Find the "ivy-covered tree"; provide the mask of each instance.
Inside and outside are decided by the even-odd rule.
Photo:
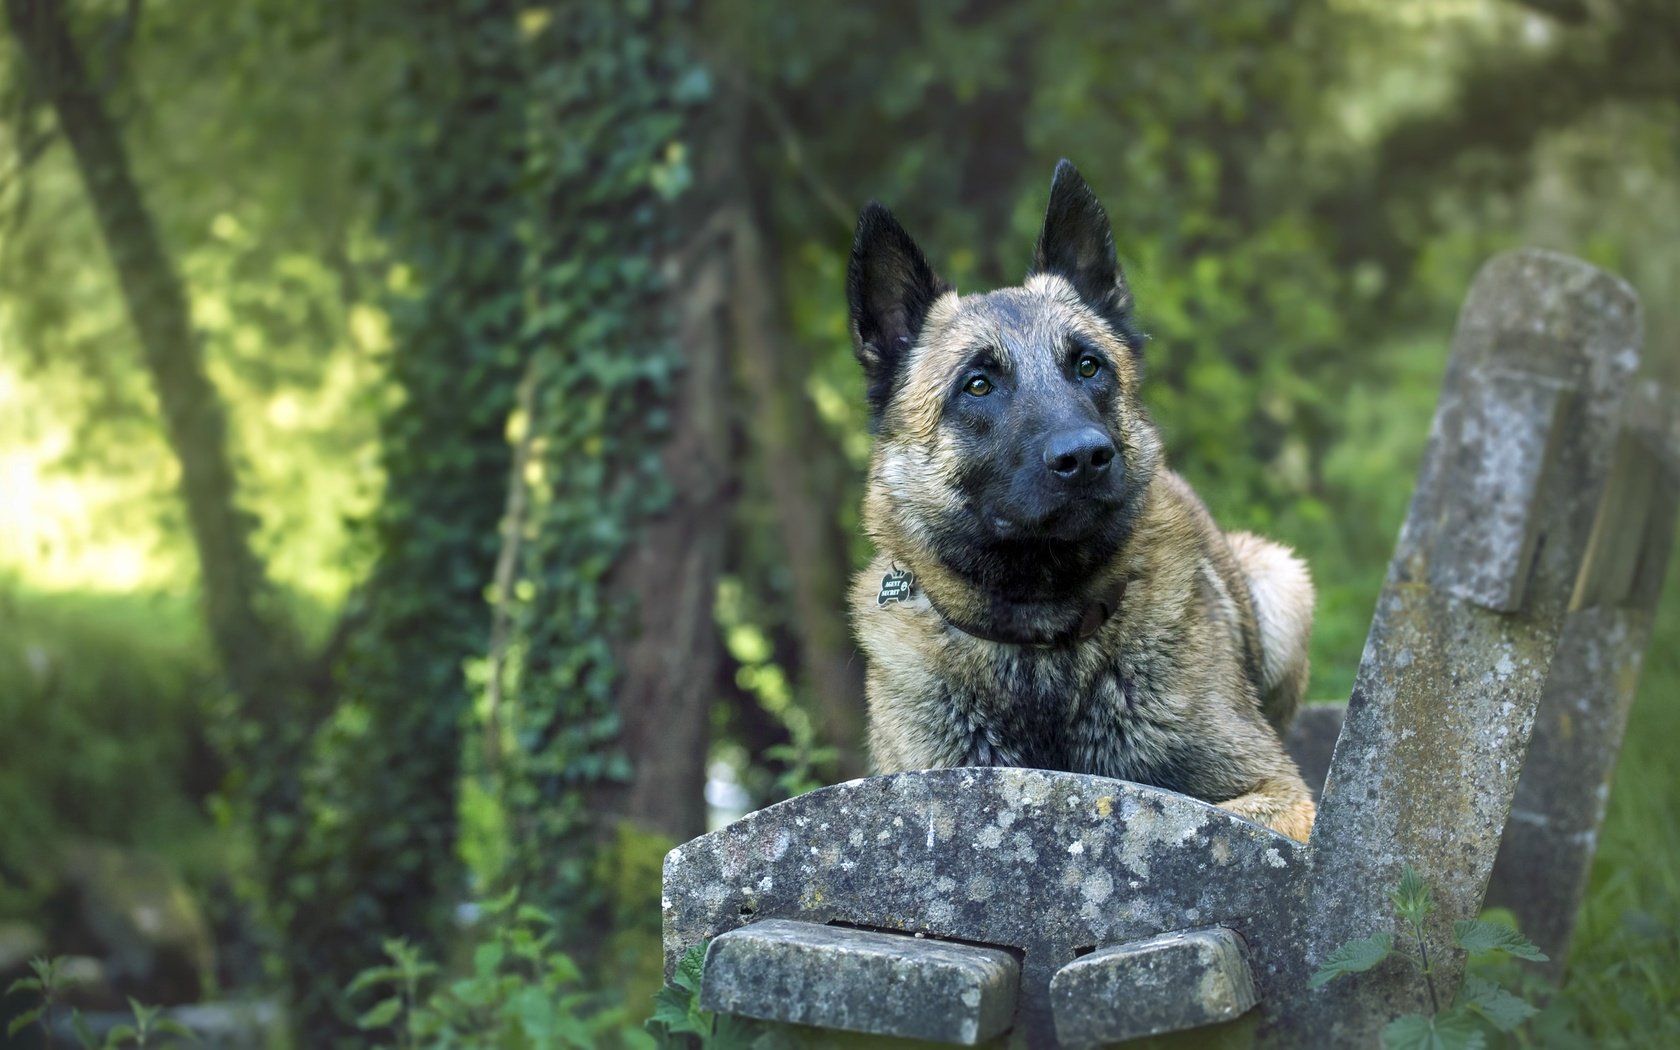
[[[405,38],[408,63],[382,117],[386,131],[373,164],[391,256],[404,277],[389,301],[393,332],[388,374],[396,397],[380,422],[385,494],[366,527],[377,554],[372,574],[350,601],[345,647],[336,669],[336,706],[306,769],[308,834],[297,855],[286,859],[282,942],[302,1039],[312,1046],[355,1031],[341,992],[357,972],[380,961],[382,941],[394,936],[439,944],[466,889],[456,841],[464,726],[473,696],[465,666],[485,650],[491,618],[484,595],[494,568],[510,452],[505,430],[524,363],[523,222],[519,193],[525,134],[525,83],[516,4],[494,0],[465,1],[394,13],[379,25]]]
[[[532,113],[526,184],[533,186],[529,345],[532,388],[521,498],[522,521],[501,602],[510,625],[504,651],[492,655],[494,689],[507,695],[492,725],[500,791],[518,847],[510,876],[533,895],[562,907],[581,931],[611,925],[610,870],[622,845],[652,839],[652,855],[703,827],[702,783],[719,646],[712,615],[731,493],[726,309],[730,277],[729,230],[718,219],[734,156],[722,143],[709,73],[686,46],[682,5],[558,4],[533,40]],[[636,909],[646,906],[646,885],[635,887]]]

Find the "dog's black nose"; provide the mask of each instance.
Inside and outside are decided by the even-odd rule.
[[[1046,442],[1043,453],[1044,463],[1053,474],[1067,482],[1089,482],[1101,476],[1108,468],[1115,454],[1113,442],[1103,431],[1095,427],[1086,427],[1054,433]]]

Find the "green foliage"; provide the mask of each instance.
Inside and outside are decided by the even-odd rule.
[[[221,768],[205,738],[206,707],[213,692],[213,670],[190,604],[176,596],[84,593],[43,594],[0,574],[0,770],[0,908],[0,914],[36,915],[56,871],[56,843],[64,830],[128,844],[163,842],[178,844],[207,837],[211,830],[199,806],[221,778]]]
[[[1549,957],[1511,926],[1480,920],[1457,920],[1454,924],[1454,941],[1461,948],[1474,955],[1499,952],[1530,961],[1547,961]]]
[[[1383,1029],[1382,1040],[1385,1050],[1481,1050],[1486,1044],[1486,1038],[1472,1019],[1461,1014],[1448,1013],[1443,1015],[1408,1014],[1397,1018]]]
[[[1412,925],[1419,925],[1434,908],[1433,893],[1427,883],[1410,864],[1403,864],[1401,879],[1391,898],[1395,908],[1395,914]]]
[[[382,995],[358,1017],[357,1026],[367,1033],[388,1035],[402,1050],[545,1050],[549,1048],[644,1047],[650,1042],[645,1034],[628,1026],[621,1011],[603,1002],[602,995],[584,989],[578,967],[558,949],[554,918],[536,907],[518,903],[512,893],[483,906],[487,924],[483,938],[470,950],[470,963],[463,974],[446,975],[405,940],[388,940],[383,947],[390,962],[363,970],[345,990],[351,999]]]
[[[1425,984],[1431,1009],[1428,1014],[1407,1014],[1394,1019],[1381,1032],[1384,1050],[1480,1050],[1487,1045],[1487,1028],[1502,1033],[1514,1032],[1540,1010],[1484,975],[1467,973],[1458,994],[1449,1007],[1442,1010],[1436,995],[1424,924],[1435,908],[1432,888],[1410,864],[1404,864],[1400,880],[1390,895],[1395,915],[1409,926],[1418,952],[1415,958],[1407,955]],[[1548,958],[1511,926],[1483,919],[1455,921],[1454,943],[1475,956],[1507,956],[1540,962]],[[1340,945],[1311,976],[1308,986],[1317,988],[1341,977],[1371,969],[1394,953],[1394,935],[1384,932]]]
[[[1487,978],[1474,974],[1467,974],[1458,1000],[1501,1032],[1511,1032],[1538,1013],[1538,1009],[1527,1001],[1513,994]]]
[[[120,1050],[131,1046],[137,1048],[179,1046],[182,1040],[196,1043],[197,1037],[190,1029],[173,1019],[159,1016],[161,1008],[142,1004],[130,997],[128,1001],[134,1020],[133,1024],[120,1023],[111,1027],[102,1040],[96,1037],[86,1019],[76,1008],[71,1008],[67,1022],[82,1050]],[[35,992],[39,1003],[11,1019],[6,1033],[9,1040],[32,1024],[38,1024],[48,1045],[54,1041],[54,1020],[59,1002],[72,982],[66,979],[62,958],[33,958],[29,964],[33,976],[14,980],[5,991],[5,996],[17,992]],[[162,1042],[157,1041],[162,1037],[172,1037]]]
[[[1338,977],[1371,969],[1388,957],[1392,950],[1394,939],[1392,933],[1382,932],[1369,937],[1352,940],[1343,944],[1330,954],[1310,978],[1309,986],[1315,988],[1323,986]]]
[[[456,840],[462,726],[473,698],[463,666],[487,645],[490,616],[482,595],[495,563],[495,540],[511,457],[504,432],[521,369],[523,206],[517,192],[523,161],[523,64],[516,4],[489,1],[415,14],[370,7],[364,31],[395,35],[403,44],[404,66],[377,108],[383,133],[370,144],[368,167],[378,189],[378,214],[389,235],[386,289],[393,352],[386,364],[392,400],[380,419],[380,456],[386,481],[382,501],[362,528],[376,558],[371,574],[348,605],[343,653],[335,663],[335,705],[301,760],[300,807],[307,824],[288,836],[272,836],[286,851],[261,858],[304,1042],[319,1046],[351,1033],[339,991],[350,976],[377,958],[382,940],[401,936],[429,950],[441,943],[451,906],[464,887]]]
[[[671,982],[657,993],[653,1015],[643,1025],[662,1048],[697,1048],[701,1050],[750,1050],[765,1035],[764,1026],[748,1019],[706,1011],[700,1007],[701,987],[707,941],[692,946],[680,960]]]

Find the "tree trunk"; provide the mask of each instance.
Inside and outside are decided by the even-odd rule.
[[[633,634],[614,643],[614,654],[622,673],[615,700],[621,719],[620,745],[632,764],[629,780],[599,784],[594,797],[607,827],[623,821],[681,842],[705,830],[704,784],[710,710],[720,653],[713,611],[729,521],[729,331],[727,311],[732,277],[730,227],[720,220],[720,188],[728,183],[737,156],[717,143],[728,142],[726,117],[713,111],[694,129],[694,154],[701,160],[697,186],[680,205],[679,228],[691,231],[664,267],[682,360],[680,393],[671,399],[672,427],[659,459],[673,499],[663,513],[643,523],[638,536],[608,578],[607,591],[634,595],[637,607]]]
[[[210,635],[224,672],[244,711],[267,726],[279,725],[288,717],[286,685],[298,672],[298,648],[289,627],[272,607],[265,567],[250,545],[251,517],[239,509],[222,403],[205,373],[201,344],[192,327],[188,299],[133,177],[122,138],[89,78],[58,0],[5,0],[8,17],[38,91],[49,101],[70,144],[120,284],[164,418],[167,440],[180,465],[179,483],[200,568],[203,605]]]
[[[735,356],[748,398],[746,415],[775,515],[785,566],[792,584],[793,616],[799,643],[799,678],[811,691],[824,742],[839,749],[838,773],[842,779],[861,775],[865,768],[863,664],[849,631],[847,597],[849,544],[838,528],[834,494],[815,491],[811,480],[841,455],[816,419],[797,368],[787,366],[799,353],[780,298],[778,279],[755,209],[743,194],[731,211],[732,266],[731,317]],[[750,183],[742,177],[735,184],[745,189]]]

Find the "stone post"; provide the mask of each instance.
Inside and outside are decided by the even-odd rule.
[[[1452,922],[1477,915],[1511,804],[1537,710],[1582,571],[1618,445],[1621,413],[1639,357],[1641,321],[1636,297],[1624,283],[1581,262],[1547,252],[1523,251],[1496,257],[1479,273],[1464,307],[1417,488],[1377,610],[1328,777],[1311,844],[1311,904],[1303,938],[1307,961],[1321,960],[1345,940],[1396,928],[1388,895],[1408,862],[1433,886],[1437,907],[1429,929],[1438,989],[1455,989],[1463,955],[1450,949]],[[1301,997],[1289,1025],[1333,1045],[1372,1045],[1388,1018],[1428,1007],[1419,977],[1402,959],[1393,958],[1376,969]]]

